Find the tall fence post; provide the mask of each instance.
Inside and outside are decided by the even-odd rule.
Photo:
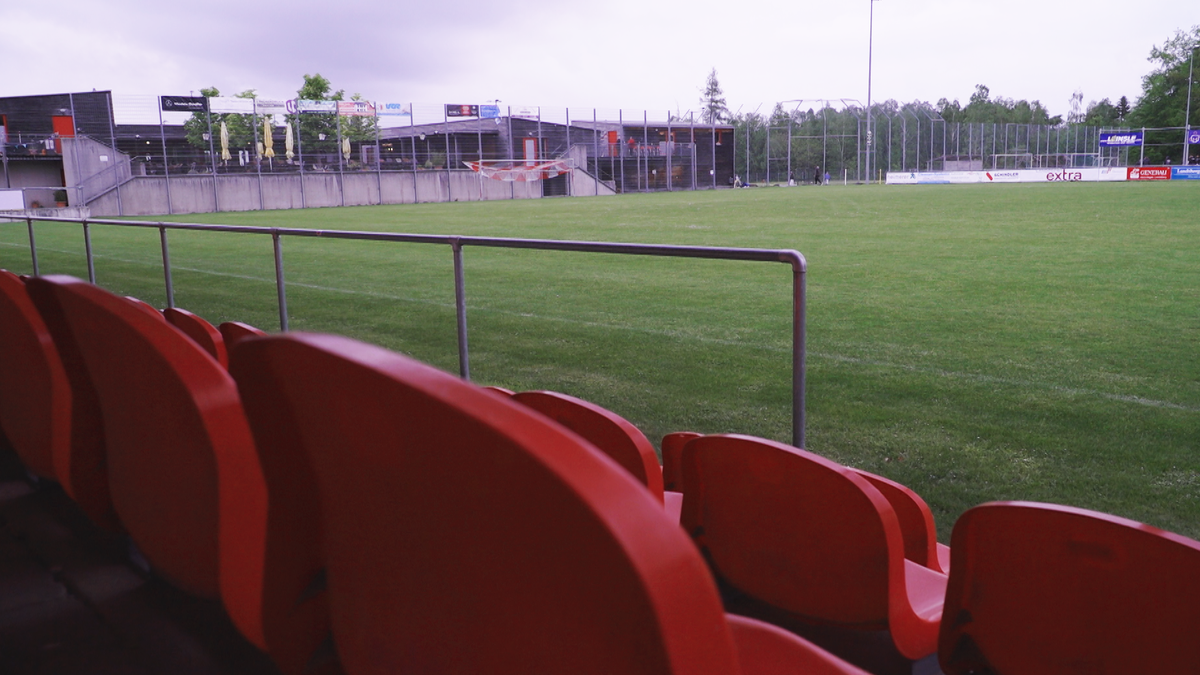
[[[281,234],[277,231],[272,232],[278,304],[280,320],[280,328],[283,333],[289,330],[285,280],[284,277],[283,258],[281,244]]]
[[[32,216],[26,218],[27,223],[28,235],[30,246],[32,261],[33,276],[40,276],[38,258],[35,239]]]
[[[460,238],[454,237],[451,241],[453,256],[458,346],[460,373],[463,380],[470,381],[469,355],[465,293],[465,284],[462,253],[462,244]]]
[[[162,252],[163,268],[166,291],[166,308],[172,308],[175,306],[174,300],[173,285],[169,253],[167,230],[165,226],[159,225]]]

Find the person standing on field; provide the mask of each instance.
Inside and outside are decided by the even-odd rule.
[[[821,170],[819,166],[816,166],[814,173],[814,185],[822,185],[822,175]]]

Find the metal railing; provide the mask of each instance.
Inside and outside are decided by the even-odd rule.
[[[281,331],[288,331],[288,316],[282,240],[284,236],[448,245],[452,249],[460,376],[467,381],[470,373],[463,250],[466,246],[518,249],[787,263],[792,267],[792,389],[793,445],[803,448],[805,443],[806,287],[807,262],[797,250],[689,246],[485,237],[330,230],[94,219],[81,219],[28,215],[0,215],[11,222],[26,221],[34,277],[40,275],[34,226],[34,221],[78,224],[82,226],[89,282],[94,284],[96,279],[90,232],[90,225],[108,225],[124,227],[153,228],[159,230],[167,307],[175,307],[168,237],[168,230],[189,230],[266,235],[272,237],[275,266],[275,279]]]

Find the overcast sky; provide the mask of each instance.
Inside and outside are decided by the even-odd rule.
[[[110,89],[117,96],[186,94],[214,85],[227,95],[254,88],[263,98],[293,98],[305,74],[320,73],[348,94],[360,93],[369,100],[439,104],[501,101],[502,106],[570,107],[575,110],[650,110],[650,115],[696,110],[706,76],[715,68],[731,110],[769,112],[775,102],[799,99],[867,99],[869,0],[766,0],[755,3],[697,1],[685,4],[636,0],[537,2],[531,0],[345,3],[307,0],[280,2],[217,0],[179,5],[155,0],[57,0],[52,6],[29,2],[0,3],[0,62],[7,64],[0,79],[0,96]],[[1054,114],[1066,114],[1073,91],[1082,90],[1085,102],[1139,96],[1151,47],[1200,22],[1198,0],[1159,0],[1147,6],[1113,1],[1009,0],[1002,2],[934,0],[878,0],[874,5],[872,101],[959,99],[964,105],[978,83],[988,85],[994,97],[1039,100]]]

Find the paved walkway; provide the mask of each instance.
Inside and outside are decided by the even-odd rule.
[[[217,603],[192,598],[129,563],[126,539],[94,529],[56,484],[33,485],[9,451],[0,447],[0,674],[5,675],[140,675],[145,674],[200,675],[278,674],[271,661],[240,636]]]

